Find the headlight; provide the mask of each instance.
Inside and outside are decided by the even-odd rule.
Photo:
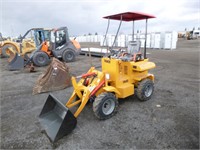
[[[105,76],[106,80],[109,80],[110,78],[110,74],[106,73]]]

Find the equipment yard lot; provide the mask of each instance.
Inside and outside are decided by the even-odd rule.
[[[48,93],[36,95],[32,95],[32,91],[35,81],[45,68],[36,68],[37,73],[29,73],[28,70],[16,71],[6,71],[7,59],[0,59],[1,91],[1,149],[49,149],[53,148],[60,149],[126,149],[130,148],[145,149],[161,149],[165,148],[188,149],[199,149],[199,83],[200,79],[199,74],[199,62],[200,40],[178,40],[177,50],[148,50],[150,60],[156,63],[157,67],[151,71],[155,76],[155,90],[151,99],[145,102],[141,102],[135,97],[130,97],[120,101],[118,113],[110,119],[103,121],[97,119],[94,115],[92,109],[92,104],[88,104],[78,118],[78,122],[77,126],[73,132],[63,138],[53,145],[49,140],[45,134],[41,132],[38,116],[47,98]],[[88,71],[92,64],[100,69],[100,57],[92,57],[92,62],[88,56],[80,55],[75,62],[69,64],[72,75],[79,75]],[[64,103],[71,95],[73,90],[71,87],[66,89],[52,92],[58,99]]]

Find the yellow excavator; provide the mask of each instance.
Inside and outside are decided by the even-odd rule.
[[[144,52],[140,48],[140,41],[134,40],[134,31],[133,34],[133,38],[128,47],[127,51],[121,50],[115,50],[111,46],[110,54],[102,58],[101,63],[102,67],[101,72],[93,67],[91,67],[87,73],[76,77],[72,77],[71,79],[74,90],[71,96],[64,105],[55,97],[51,93],[48,97],[39,116],[39,120],[43,128],[52,142],[54,142],[66,135],[70,133],[76,126],[77,122],[77,118],[80,114],[88,102],[93,102],[93,110],[96,117],[102,120],[107,119],[111,117],[117,112],[118,108],[118,99],[124,99],[132,95],[136,94],[139,100],[144,101],[149,100],[152,96],[154,89],[154,75],[149,73],[149,70],[155,68],[155,63],[149,61],[146,55],[147,20],[150,18],[155,18],[155,16],[143,13],[133,12],[124,12],[126,13],[121,13],[104,17],[109,20],[111,19],[116,20],[120,20],[120,24],[114,41],[116,40],[122,21],[133,21],[145,19],[146,21],[146,28]],[[78,82],[75,80],[80,79]],[[109,22],[108,25],[109,28]]]

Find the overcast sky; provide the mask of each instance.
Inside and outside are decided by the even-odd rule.
[[[90,33],[94,34],[96,32],[99,34],[104,34],[107,26],[107,20],[101,17],[105,16],[123,12],[132,11],[142,12],[151,14],[157,17],[154,19],[149,19],[148,30],[149,32],[170,31],[184,31],[186,28],[192,30],[194,26],[197,29],[200,25],[200,0],[42,0],[0,0],[0,15],[1,19],[0,28],[0,32],[2,32],[3,36],[18,36],[19,34],[23,34],[29,29],[35,27],[43,27],[54,28],[63,26],[67,26],[69,30],[69,35],[82,35]],[[125,22],[122,26],[120,33],[131,33],[132,29],[132,23],[127,23]],[[119,22],[117,21],[111,21],[109,33],[115,33],[117,29]],[[143,33],[145,21],[137,21],[135,24],[135,31],[140,29]]]

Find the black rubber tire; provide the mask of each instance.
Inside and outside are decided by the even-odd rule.
[[[136,90],[136,95],[140,101],[146,101],[150,99],[151,99],[152,93],[153,95],[154,88],[154,84],[152,80],[148,79],[145,79],[141,81],[138,86],[135,90]],[[151,89],[146,89],[149,88]],[[150,91],[147,91],[148,90]]]
[[[44,52],[36,52],[33,57],[33,59],[32,59],[34,64],[39,67],[45,66],[49,64],[50,63],[50,59],[48,55]]]
[[[118,101],[113,93],[104,92],[104,93],[99,94],[95,99],[93,103],[93,111],[96,117],[102,120],[103,120],[107,119],[111,117],[117,112],[118,108]],[[113,108],[111,108],[111,112],[110,112],[107,114],[105,113],[103,109],[105,108],[106,101],[107,103],[108,101],[112,101],[113,105],[114,104]]]
[[[18,52],[15,46],[11,44],[7,44],[3,46],[2,49],[2,56],[7,58],[11,56],[7,54],[7,50],[9,47],[13,47],[13,49],[17,52]]]
[[[66,62],[71,62],[75,61],[75,56],[76,58],[75,53],[72,49],[67,49],[63,52],[62,57],[63,61]]]

